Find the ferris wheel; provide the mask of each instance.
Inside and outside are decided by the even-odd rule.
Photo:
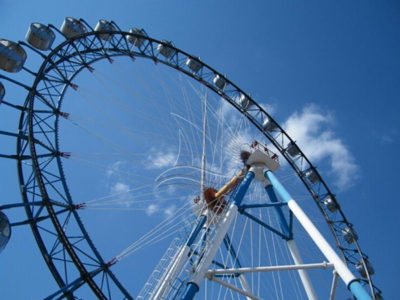
[[[373,267],[360,247],[356,231],[341,209],[338,201],[314,166],[295,142],[264,108],[225,76],[195,56],[182,51],[171,42],[153,39],[143,29],[133,28],[125,32],[114,22],[100,20],[94,28],[83,20],[66,17],[61,27],[32,23],[23,42],[0,41],[0,93],[1,109],[8,109],[19,117],[15,122],[16,131],[0,129],[1,138],[16,145],[15,152],[0,151],[0,158],[15,160],[22,202],[0,203],[0,251],[5,247],[13,231],[18,235],[18,226],[29,226],[45,262],[58,287],[44,299],[191,299],[195,297],[209,299],[335,299],[336,294],[359,299],[382,299],[381,292],[372,282]],[[35,72],[25,65],[29,53],[42,59]],[[6,92],[10,86],[19,88],[27,94],[23,102]],[[25,210],[25,220],[15,220],[10,217],[13,210]],[[4,72],[28,74],[24,79],[15,79]]]

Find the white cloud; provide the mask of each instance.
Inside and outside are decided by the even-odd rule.
[[[334,133],[329,127],[333,122],[333,118],[330,114],[322,113],[318,107],[314,105],[308,105],[300,113],[296,112],[290,116],[283,126],[290,137],[296,141],[307,157],[311,160],[313,164],[320,162],[329,162],[331,173],[336,177],[336,185],[341,189],[345,189],[351,186],[357,177],[358,169],[353,157],[346,146],[341,139],[335,137]]]
[[[106,172],[107,176],[110,177],[119,173],[123,164],[123,162],[121,161],[117,161],[110,166],[109,166]]]
[[[158,206],[154,204],[150,204],[147,208],[146,210],[146,214],[150,216],[159,211],[159,207]]]
[[[160,150],[156,151],[155,149],[151,149],[150,152],[151,153],[147,158],[147,162],[149,163],[145,166],[150,169],[156,169],[170,167],[174,166],[176,162],[177,156],[177,155],[174,150],[169,149],[166,151],[162,151]]]
[[[395,129],[389,129],[391,130],[387,130],[383,133],[377,134],[374,135],[378,136],[379,141],[381,145],[390,145],[396,142],[398,134],[398,131]]]
[[[121,182],[116,182],[111,188],[112,192],[115,193],[125,193],[129,192],[130,188],[129,185],[126,184]]]
[[[276,111],[276,106],[275,104],[259,103],[259,104],[269,115],[273,116]]]
[[[176,211],[176,205],[171,205],[167,207],[163,207],[156,204],[149,204],[145,211],[148,216],[150,216],[156,213],[162,212],[164,213],[166,217],[171,217]]]
[[[129,185],[119,181],[116,182],[110,186],[110,194],[114,195],[114,200],[118,200],[114,204],[119,204],[129,208],[130,205],[129,200],[130,196],[129,194],[131,190],[131,188]]]
[[[176,211],[176,206],[174,205],[172,205],[168,207],[164,210],[164,212],[166,216],[167,217],[171,217]]]

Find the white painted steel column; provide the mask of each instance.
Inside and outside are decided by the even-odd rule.
[[[296,202],[296,201],[292,199],[288,201],[288,206],[293,213],[299,221],[315,243],[321,251],[330,262],[334,264],[336,270],[344,282],[348,285],[353,281],[357,279],[351,272],[346,265],[332,248],[326,240],[321,234],[304,212]]]
[[[244,275],[242,274],[240,274],[239,277],[239,281],[243,290],[250,295],[252,295],[252,290],[248,284],[248,283]],[[252,300],[254,299],[246,295],[246,299],[248,300]]]
[[[160,281],[159,287],[157,287],[157,291],[153,299],[155,300],[162,299],[168,294],[172,286],[174,280],[177,274],[182,268],[190,252],[190,247],[185,244],[186,245],[183,245],[173,264],[166,274]]]
[[[290,265],[272,266],[250,267],[233,268],[221,269],[212,269],[207,271],[206,275],[209,276],[217,274],[233,274],[256,273],[270,272],[283,271],[290,271],[302,269],[306,270],[319,269],[325,269],[332,268],[335,266],[331,263],[324,262],[322,263],[317,263],[297,265]]]
[[[235,204],[231,204],[218,230],[218,232],[210,244],[210,248],[208,250],[205,254],[201,262],[198,267],[195,271],[195,273],[190,281],[199,286],[200,286],[205,274],[216,255],[217,252],[232,222],[235,218],[238,212],[238,208]]]
[[[309,300],[318,300],[318,297],[314,289],[311,281],[306,270],[300,269],[299,268],[298,273],[300,278],[304,289]],[[302,265],[303,261],[299,252],[296,244],[293,239],[287,240],[287,244],[293,260],[297,265]],[[288,224],[285,218],[281,206],[274,207],[275,208],[281,227],[283,233],[288,236],[291,236],[291,232]],[[275,193],[273,186],[272,187],[267,179],[265,189],[271,201],[272,202],[276,203],[279,201]]]
[[[331,287],[330,296],[329,300],[335,300],[336,292],[338,281],[338,276],[336,271],[334,269],[333,274],[333,278]]]
[[[193,299],[195,295],[198,291],[202,281],[220,246],[231,224],[237,215],[238,213],[238,206],[240,206],[242,200],[247,191],[248,188],[255,175],[255,173],[251,167],[246,176],[239,186],[237,193],[233,202],[229,207],[226,214],[223,219],[218,229],[218,231],[210,243],[209,248],[206,252],[203,258],[202,258],[193,275],[182,298],[182,299],[187,300]]]
[[[176,277],[183,267],[190,253],[191,247],[195,241],[199,233],[203,227],[207,219],[207,215],[201,215],[201,216],[196,226],[191,233],[189,237],[187,242],[183,245],[171,267],[166,274],[161,280],[159,286],[157,286],[155,295],[153,299],[155,300],[162,299],[168,294]]]
[[[281,197],[284,202],[286,202],[289,208],[312,239],[327,259],[334,264],[335,269],[346,285],[359,300],[370,300],[371,298],[363,288],[356,278],[337,254],[307,216],[301,208],[281,184],[275,176],[270,170],[266,169],[264,173],[265,177],[270,181]]]
[[[223,286],[224,286],[245,296],[246,296],[246,299],[253,300],[262,300],[262,299],[253,295],[249,292],[245,290],[241,290],[235,286],[227,283],[225,281],[217,279],[218,278],[212,277],[208,280],[211,280],[220,284]]]
[[[311,300],[318,300],[318,297],[314,289],[310,279],[306,270],[300,269],[299,268],[298,273],[299,275],[306,293],[308,298]],[[298,265],[302,265],[303,261],[299,252],[296,244],[293,239],[287,241],[287,244],[290,252],[295,264]]]

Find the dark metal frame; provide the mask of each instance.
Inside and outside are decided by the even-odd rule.
[[[58,123],[61,112],[63,98],[68,87],[76,88],[72,81],[80,71],[86,68],[92,70],[90,65],[97,61],[105,58],[111,61],[113,56],[143,57],[166,65],[182,72],[206,86],[226,100],[241,113],[257,128],[262,132],[288,162],[297,174],[311,195],[324,217],[346,262],[354,269],[355,263],[362,261],[368,277],[363,283],[369,285],[373,297],[381,292],[374,286],[365,264],[366,256],[361,250],[357,241],[347,247],[342,236],[342,230],[351,225],[342,211],[335,197],[316,169],[300,149],[297,157],[291,157],[286,150],[287,145],[294,142],[277,122],[256,102],[246,93],[223,75],[193,56],[177,48],[173,45],[145,36],[119,30],[97,32],[91,31],[64,41],[46,56],[21,41],[20,43],[41,54],[44,60],[30,88],[7,77],[0,74],[0,78],[16,83],[28,90],[28,95],[23,106],[9,105],[21,111],[18,129],[18,134],[0,132],[17,138],[16,155],[0,155],[0,156],[17,160],[18,174],[22,198],[28,219],[24,224],[29,223],[40,250],[60,289],[46,299],[58,299],[63,297],[74,299],[73,292],[86,283],[99,299],[111,298],[112,285],[118,290],[124,299],[133,299],[109,269],[113,262],[105,262],[93,244],[81,221],[77,211],[81,207],[74,204],[68,189],[62,166],[63,153],[58,148]],[[156,48],[160,44],[164,44],[175,51],[168,59],[159,54]],[[332,213],[324,206],[323,201],[330,196],[338,206],[337,211]],[[198,61],[201,65],[201,69],[195,73],[185,64],[188,58]],[[68,225],[73,222],[82,231],[80,235],[69,236]],[[319,179],[316,183],[310,182],[304,173],[309,169],[314,170]],[[125,38],[129,35],[145,40],[140,47],[136,47]],[[218,75],[227,81],[223,90],[214,85],[213,78]],[[271,132],[263,128],[263,121],[267,118],[277,127]],[[71,263],[77,268],[76,278],[68,278],[68,268]],[[239,102],[239,98],[243,95],[250,101],[251,107],[243,107]],[[39,224],[43,220],[51,220],[53,230],[46,229]],[[101,40],[99,36],[104,33],[111,34],[112,38],[108,41]],[[49,247],[48,238],[44,238],[45,232],[53,236],[53,246]],[[49,26],[61,33],[54,26]]]

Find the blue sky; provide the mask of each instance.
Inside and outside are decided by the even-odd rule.
[[[396,241],[398,225],[397,172],[400,166],[397,156],[400,135],[398,116],[400,89],[400,4],[395,1],[254,1],[250,2],[236,1],[70,1],[45,2],[0,0],[0,39],[22,40],[31,22],[50,23],[59,28],[65,16],[83,18],[94,27],[98,19],[114,20],[123,30],[133,27],[145,28],[149,35],[157,39],[172,40],[178,48],[200,57],[205,62],[224,74],[259,102],[267,106],[276,120],[285,127],[315,164],[320,167],[324,178],[334,190],[346,215],[358,232],[362,249],[370,258],[376,272],[374,280],[386,299],[394,299],[395,278],[400,264],[396,250],[399,245]],[[33,299],[42,296],[47,289],[19,269],[36,270],[41,274],[47,272],[34,243],[26,247],[28,254],[13,252],[21,248],[28,231],[20,234],[15,230],[12,240],[0,256],[0,299],[29,299],[33,290]],[[1,180],[1,203],[18,202],[18,194],[7,187],[16,185],[16,178],[10,176],[14,163],[2,164]],[[16,116],[1,111],[0,126],[12,130],[17,126]],[[6,92],[18,102],[24,95],[10,87]],[[38,66],[39,60],[32,53],[28,60],[32,69]],[[30,77],[18,74],[16,77],[29,82]],[[27,289],[21,290],[18,282],[26,282]],[[117,191],[127,187],[114,185]],[[9,150],[14,146],[3,144]],[[80,81],[85,84],[85,76]]]

